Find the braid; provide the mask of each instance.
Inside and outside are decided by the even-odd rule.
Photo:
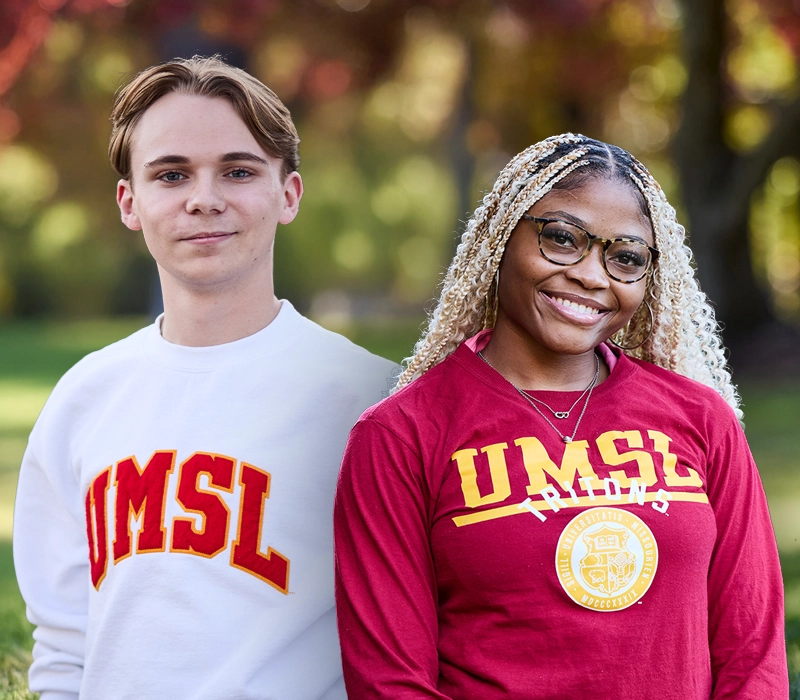
[[[438,303],[431,314],[425,332],[416,345],[412,356],[406,360],[406,367],[398,379],[395,391],[413,380],[452,353],[461,342],[482,329],[485,318],[488,293],[503,254],[508,237],[521,216],[531,205],[520,198],[519,205],[512,210],[512,206],[523,189],[538,192],[537,200],[553,187],[550,180],[579,156],[569,154],[583,137],[566,134],[531,146],[516,156],[500,173],[493,188],[468,222],[455,256],[445,275]],[[552,159],[559,149],[566,151],[567,161]]]
[[[674,208],[669,204],[660,186],[642,164],[636,163],[631,177],[646,199],[651,215],[656,243],[660,255],[648,284],[646,296],[653,310],[653,330],[647,341],[628,354],[692,378],[715,389],[732,408],[740,420],[743,416],[737,391],[731,380],[714,312],[706,296],[700,289],[692,265],[692,252],[685,242],[685,229],[677,222]],[[647,331],[647,314],[637,313],[625,329],[620,332],[623,344],[629,345],[631,340],[644,337]]]
[[[646,168],[623,149],[577,134],[566,133],[534,144],[515,156],[500,173],[491,192],[485,196],[468,223],[442,283],[440,295],[423,334],[398,379],[395,392],[449,356],[466,339],[495,323],[496,276],[508,239],[523,214],[552,189],[576,189],[593,176],[617,177],[631,182],[652,225],[660,256],[647,280],[645,298],[652,310],[652,331],[650,335],[650,315],[642,304],[628,324],[615,335],[615,341],[623,345],[643,344],[627,354],[677,372],[716,389],[741,419],[740,402],[728,370],[713,310],[697,283],[691,263],[692,254],[685,242],[685,234],[663,192]]]

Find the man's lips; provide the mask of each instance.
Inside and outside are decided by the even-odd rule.
[[[235,235],[235,232],[217,231],[210,232],[202,232],[183,237],[179,240],[195,243],[211,243],[223,240]]]

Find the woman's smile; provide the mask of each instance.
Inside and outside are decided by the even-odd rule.
[[[543,291],[538,293],[560,313],[569,319],[581,323],[593,324],[601,321],[602,317],[610,311],[596,302],[571,295],[563,293],[552,293]]]

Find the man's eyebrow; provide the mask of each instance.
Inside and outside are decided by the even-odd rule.
[[[233,152],[225,154],[220,160],[224,163],[232,162],[245,161],[255,162],[264,165],[268,165],[268,161],[265,159],[251,152],[239,151],[241,152]]]
[[[244,151],[226,153],[220,158],[220,162],[224,163],[237,162],[253,162],[265,165],[269,165],[267,160],[253,153]],[[191,162],[189,158],[185,156],[174,154],[168,154],[155,159],[144,164],[144,168],[147,169],[169,165],[187,165]]]
[[[190,162],[189,158],[181,155],[165,155],[145,163],[143,167],[146,169],[166,165],[185,165]]]

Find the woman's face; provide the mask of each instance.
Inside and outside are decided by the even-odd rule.
[[[538,244],[538,227],[534,222],[521,219],[510,236],[500,267],[496,329],[511,333],[527,343],[531,341],[554,353],[576,355],[588,352],[626,325],[643,300],[647,278],[628,284],[614,280],[606,273],[602,261],[602,245],[598,241],[579,263],[569,266],[554,265],[543,257]],[[632,185],[615,180],[593,177],[578,188],[570,190],[553,190],[536,203],[528,212],[531,216],[564,220],[577,224],[595,235],[610,239],[622,237],[635,238],[654,248],[654,238],[650,221],[643,213]]]

